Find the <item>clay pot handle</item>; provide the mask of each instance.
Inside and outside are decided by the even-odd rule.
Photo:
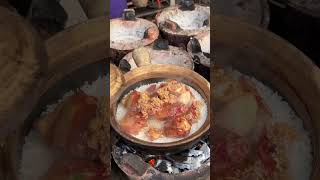
[[[135,63],[137,66],[138,67],[146,66],[151,64],[151,59],[150,54],[148,49],[144,47],[140,47],[140,48],[135,49],[132,54],[133,60],[134,58]]]
[[[125,79],[123,74],[119,68],[113,64],[110,64],[110,97],[113,97],[125,83]]]
[[[136,19],[135,14],[135,10],[131,9],[124,9],[122,16],[124,20],[131,21],[135,21]]]

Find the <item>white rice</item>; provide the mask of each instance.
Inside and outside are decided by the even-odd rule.
[[[302,137],[300,141],[291,142],[286,144],[286,153],[289,160],[289,171],[290,179],[295,180],[308,180],[310,177],[312,169],[312,153],[311,140],[309,136],[309,132],[306,131],[303,126],[303,122],[295,113],[286,101],[279,94],[252,77],[249,77],[254,84],[259,94],[271,110],[273,118],[273,122],[279,122],[288,124],[298,132]],[[243,75],[239,72],[234,70],[230,70],[235,78],[238,78]]]
[[[52,163],[60,157],[58,152],[54,152],[53,149],[49,148],[38,132],[34,130],[30,130],[32,131],[25,137],[25,143],[22,149],[22,157],[20,167],[19,179],[24,180],[36,180],[47,172]],[[106,94],[107,80],[107,76],[103,77],[100,77],[95,81],[90,84],[87,81],[80,89],[89,95],[99,98]],[[53,111],[54,111],[58,104],[62,102],[66,98],[75,93],[72,91],[68,91],[56,104],[47,105],[46,111],[42,112],[41,116]]]
[[[190,86],[186,85],[191,91],[195,98],[195,100],[197,100],[203,103],[205,105],[200,108],[200,116],[197,122],[193,124],[192,125],[189,135],[187,137],[191,135],[201,128],[206,120],[208,112],[206,102],[198,92]],[[127,110],[120,102],[117,108],[116,117],[117,122],[120,122],[126,114]],[[140,131],[138,135],[132,135],[135,137],[141,140],[146,141],[150,141],[146,133],[149,129],[148,125]],[[176,138],[162,137],[151,142],[156,143],[166,143],[178,141],[184,138]],[[160,121],[155,119],[151,119],[151,120],[152,121],[148,120],[148,124],[150,127],[161,128],[164,126],[164,121]],[[156,84],[158,88],[163,82],[157,82],[159,83],[154,83],[141,86],[135,89],[136,91],[140,92],[144,92],[149,86]]]

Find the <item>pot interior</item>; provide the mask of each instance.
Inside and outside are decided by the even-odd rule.
[[[111,102],[112,113],[111,124],[115,131],[127,141],[133,145],[140,147],[144,147],[149,149],[154,150],[164,151],[177,148],[181,150],[196,142],[203,135],[209,130],[210,122],[208,113],[206,120],[203,125],[196,131],[188,136],[176,141],[163,143],[156,143],[149,141],[145,141],[123,132],[120,128],[117,121],[115,117],[118,105],[124,96],[128,94],[131,91],[143,85],[161,82],[170,79],[174,79],[187,85],[191,87],[197,91],[202,97],[206,103],[209,108],[209,96],[208,92],[210,91],[208,86],[204,85],[200,82],[195,81],[192,77],[183,77],[182,75],[176,76],[178,75],[174,73],[166,72],[159,64],[158,70],[162,71],[161,75],[156,72],[156,74],[149,73],[148,75],[144,74],[134,73],[130,74],[130,72],[125,75],[133,78],[129,80],[127,79],[126,84],[121,89],[115,96]],[[147,73],[142,69],[148,69],[148,67],[142,67],[135,69],[138,71]],[[157,65],[148,65],[153,66],[157,69]],[[162,65],[167,67],[171,65]],[[206,80],[202,81],[206,83]],[[186,71],[187,69],[182,68]],[[132,72],[136,70],[130,71]],[[176,67],[172,66],[170,67]]]
[[[312,144],[312,168],[311,179],[319,179],[319,164],[318,166],[320,152],[319,149],[319,135],[320,125],[318,120],[320,116],[318,109],[320,108],[318,102],[320,91],[319,85],[320,81],[319,70],[308,58],[290,44],[269,32],[257,28],[244,23],[240,23],[229,18],[216,16],[214,20],[216,24],[215,34],[215,38],[213,42],[213,46],[216,56],[215,62],[222,66],[232,67],[247,75],[254,77],[280,94],[289,105],[293,108],[296,113],[303,121],[304,128],[308,131]]]
[[[26,168],[24,172],[28,172],[28,170],[32,170],[31,173],[24,173],[25,176],[21,177],[21,174],[19,174],[20,178],[28,178],[36,177],[42,173],[46,173],[45,169],[51,165],[50,160],[52,158],[52,160],[59,160],[59,157],[42,157],[44,155],[51,155],[51,148],[48,147],[48,153],[43,150],[46,145],[41,143],[42,144],[38,144],[38,140],[35,140],[31,134],[34,134],[33,125],[36,120],[40,117],[42,113],[46,111],[48,105],[59,103],[65,94],[71,91],[79,88],[86,84],[90,85],[99,78],[101,77],[103,82],[99,84],[103,86],[96,86],[96,88],[90,90],[90,94],[96,94],[100,97],[104,96],[108,94],[109,88],[108,89],[109,81],[108,83],[109,78],[106,78],[109,72],[108,71],[109,62],[105,60],[100,61],[84,66],[74,71],[69,73],[60,80],[52,87],[41,97],[39,102],[26,120],[22,128],[21,136],[19,136],[19,143],[16,144],[19,153],[17,155],[18,168],[19,170],[15,173],[21,172],[21,167]],[[30,148],[33,148],[40,153],[36,155],[36,159],[34,153],[30,153]],[[28,155],[34,155],[31,157],[25,157]],[[107,141],[106,144],[110,144]],[[41,148],[37,150],[40,146]],[[25,145],[23,144],[28,143]],[[43,158],[44,160],[40,159]]]

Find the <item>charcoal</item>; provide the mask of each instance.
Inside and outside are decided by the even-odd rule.
[[[180,10],[185,11],[193,11],[195,8],[195,4],[193,0],[183,0],[185,1],[181,1],[180,6],[181,4],[180,9]]]
[[[120,140],[113,148],[113,155],[117,156],[115,159],[122,162],[118,165],[126,171],[130,171],[132,177],[148,178],[157,179],[156,177],[162,178],[172,178],[173,176],[168,175],[177,175],[187,171],[196,171],[204,165],[206,166],[210,165],[210,155],[209,140],[207,135],[202,140],[191,148],[182,152],[174,153],[167,153],[160,155],[154,155],[142,149],[136,149],[127,144],[123,141]],[[154,168],[149,164],[150,160],[154,160]]]
[[[172,167],[172,163],[170,161],[166,160],[158,160],[155,166],[155,168],[162,172],[164,172],[171,173],[169,174],[176,172],[174,173],[181,172],[177,169]]]

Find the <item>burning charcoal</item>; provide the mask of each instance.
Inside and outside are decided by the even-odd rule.
[[[191,11],[195,9],[195,4],[193,0],[183,0],[182,2],[181,0],[180,6],[181,4],[180,9],[180,10],[185,11]]]
[[[163,28],[167,28],[174,32],[176,32],[181,31],[181,27],[175,22],[168,19],[166,20],[160,24],[160,27]]]
[[[160,155],[154,155],[147,151],[142,149],[138,149],[136,150],[124,142],[118,143],[116,145],[113,149],[113,155],[118,157],[114,157],[116,162],[120,162],[119,167],[127,173],[129,173],[129,176],[134,178],[139,177],[139,179],[172,179],[176,179],[171,175],[176,175],[186,171],[198,171],[199,168],[210,165],[210,149],[208,145],[209,140],[208,136],[203,138],[200,142],[195,145],[190,149],[185,151],[173,154],[171,153],[167,153]],[[116,153],[120,151],[123,153]]]
[[[135,11],[132,9],[125,9],[123,12],[123,19],[129,21],[135,21],[136,19],[135,15]]]
[[[155,165],[155,168],[162,172],[173,173],[178,173],[180,172],[179,169],[178,169],[174,167],[173,167],[171,162],[167,160],[161,160],[159,159]]]
[[[141,160],[139,157],[131,153],[123,155],[122,162],[121,164],[125,166],[127,167],[125,168],[131,168],[133,172],[137,173],[137,175],[142,176],[149,167],[147,164],[142,161]]]
[[[203,153],[206,159],[210,159],[210,149],[208,145],[207,144],[203,144],[201,148],[200,149]]]
[[[127,72],[131,70],[131,66],[127,60],[123,59],[121,59],[119,63],[119,66],[120,70],[124,71],[122,72]]]
[[[169,44],[168,40],[164,39],[157,39],[154,43],[154,44],[153,48],[157,50],[168,50],[169,48]]]
[[[190,150],[189,152],[185,154],[187,157],[197,157],[203,155],[203,151],[199,150]]]
[[[197,53],[202,52],[201,46],[198,40],[199,39],[193,38],[191,38],[190,41],[192,53]]]

